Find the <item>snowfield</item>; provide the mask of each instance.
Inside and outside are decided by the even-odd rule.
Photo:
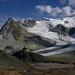
[[[47,38],[54,40],[57,42],[55,46],[54,47],[50,47],[45,49],[36,50],[32,52],[38,53],[44,56],[48,56],[58,54],[67,52],[75,50],[75,34],[73,35],[71,36],[73,37],[67,36],[68,37],[59,36],[57,33],[49,31],[48,26],[50,24],[54,26],[52,27],[54,27],[59,24],[61,24],[66,27],[70,28],[75,27],[75,17],[67,17],[69,18],[57,19],[48,19],[47,17],[48,21],[42,20],[44,21],[36,21],[36,25],[32,27],[28,28],[27,27],[28,32],[34,33],[44,37]],[[68,44],[68,43],[72,43],[71,44],[69,47],[62,49],[54,51],[51,51],[62,46]],[[39,53],[42,51],[47,51],[45,50],[49,50],[52,52],[44,53]]]

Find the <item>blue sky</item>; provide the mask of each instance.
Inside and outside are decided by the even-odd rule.
[[[41,16],[43,15],[40,13],[40,16],[38,12],[39,12],[37,8],[36,10],[36,6],[39,5],[52,5],[54,7],[59,6],[59,4],[60,4],[58,0],[0,0],[0,15],[5,16],[11,17],[9,16],[14,17],[34,17],[39,18]],[[43,12],[43,14],[44,14],[44,13]],[[39,16],[39,17],[38,17],[38,16]]]
[[[24,18],[33,17],[37,19],[39,19],[43,17],[48,17],[53,18],[64,17],[69,16],[75,14],[75,0],[0,0],[0,25],[2,25],[4,21],[6,21],[8,17],[11,17],[17,20]]]

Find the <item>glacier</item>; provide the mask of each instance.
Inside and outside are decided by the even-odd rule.
[[[58,54],[64,53],[68,52],[73,51],[75,50],[75,38],[72,38],[75,37],[75,34],[72,35],[74,37],[69,36],[64,36],[66,37],[58,35],[58,33],[50,31],[48,28],[49,23],[50,24],[54,25],[52,26],[54,27],[59,24],[61,24],[66,27],[70,28],[75,27],[75,17],[68,17],[66,18],[61,19],[63,18],[54,19],[50,18],[45,18],[48,20],[44,20],[36,21],[36,25],[32,27],[27,28],[27,31],[31,33],[35,33],[36,34],[44,37],[47,38],[54,40],[57,42],[55,46],[54,47],[50,47],[45,49],[36,50],[32,52],[37,53],[39,53],[44,56],[48,56]],[[41,51],[52,50],[60,47],[67,44],[70,43],[71,45],[69,47],[62,49],[50,52],[46,53],[40,53]],[[69,23],[64,23],[67,22]]]

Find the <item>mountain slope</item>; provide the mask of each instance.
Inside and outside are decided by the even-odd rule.
[[[0,42],[1,42],[0,45],[0,49],[3,50],[8,53],[12,53],[17,50],[21,50],[25,47],[29,48],[30,49],[38,49],[48,47],[54,45],[56,42],[52,40],[44,38],[35,34],[31,33],[30,33],[27,31],[25,26],[22,26],[24,25],[18,22],[16,22],[11,18],[10,17],[2,28],[0,33],[1,33],[0,37],[1,35]]]
[[[9,54],[7,54],[4,52],[0,50],[0,68],[4,66],[5,67],[12,67],[19,68],[23,68],[24,65],[25,67],[27,66],[23,64],[23,63],[13,56]],[[17,64],[17,65],[16,66],[16,64]]]
[[[57,42],[55,46],[43,49],[41,49],[33,52],[37,53],[35,52],[39,53],[38,52],[40,53],[42,50],[44,53],[45,54],[42,53],[41,55],[49,56],[50,55],[58,54],[68,52],[74,51],[75,49],[74,45],[75,47],[75,17],[73,16],[74,17],[70,17],[64,18],[54,19],[44,18],[43,20],[37,21],[36,20],[36,25],[30,28],[27,28],[28,32],[34,33],[44,37],[47,38],[54,40]],[[64,46],[69,45],[67,48],[62,49],[61,46],[62,46],[66,45]],[[54,50],[57,49],[59,50]]]

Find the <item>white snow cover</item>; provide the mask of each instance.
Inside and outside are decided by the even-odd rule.
[[[52,19],[50,20],[51,24],[55,27],[56,25],[61,24],[66,27],[70,28],[71,27],[75,27],[75,19],[73,17],[69,17],[69,18],[57,19]],[[66,20],[68,23],[65,23]]]
[[[49,32],[49,29],[47,27],[48,24],[50,24],[50,21],[36,21],[36,25],[34,27],[28,28],[28,31],[32,33],[34,33],[47,38],[53,38],[51,39],[55,38],[58,39],[58,34],[53,32]]]
[[[61,38],[57,33],[49,31],[48,26],[48,24],[52,24],[53,26],[54,27],[59,24],[61,24],[66,27],[70,28],[75,27],[75,17],[67,17],[69,18],[65,18],[61,19],[62,18],[56,19],[48,19],[47,17],[48,21],[42,20],[44,21],[36,21],[36,25],[30,28],[27,28],[28,31],[32,33],[34,33],[47,38],[57,41],[57,44],[53,47],[48,48],[44,49],[43,49],[32,51],[36,53],[39,52],[49,50],[56,49],[54,48],[59,48],[60,46],[65,45],[70,42],[72,44],[67,48],[66,48],[59,50],[55,51],[42,54],[40,55],[47,56],[57,54],[63,53],[66,52],[73,51],[75,47],[75,38],[72,37],[75,37],[75,33],[71,38],[70,36],[64,37],[62,36]],[[58,38],[60,37],[63,41],[62,41]],[[66,20],[68,23],[65,23]]]

